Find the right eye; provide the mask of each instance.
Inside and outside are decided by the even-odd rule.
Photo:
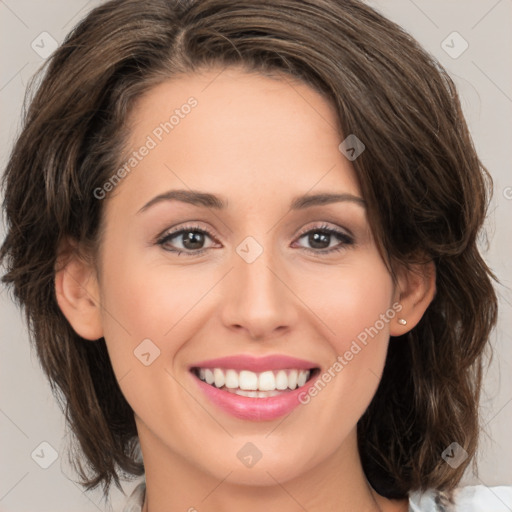
[[[195,247],[195,245],[200,245],[204,244],[205,237],[213,239],[213,237],[209,231],[198,226],[185,226],[165,234],[158,239],[156,243],[161,246],[164,250],[175,253],[179,255],[183,253],[189,256],[193,256],[204,253],[209,248]],[[174,248],[171,242],[176,239],[181,240],[182,247]]]

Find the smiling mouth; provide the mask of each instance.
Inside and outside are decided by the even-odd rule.
[[[254,372],[247,370],[241,370],[218,368],[206,368],[192,367],[190,371],[199,379],[207,384],[218,389],[241,396],[256,398],[266,398],[283,394],[297,389],[303,386],[320,372],[320,368],[302,369],[292,369],[269,370],[261,372]]]

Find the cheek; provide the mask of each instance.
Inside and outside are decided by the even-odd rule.
[[[182,268],[171,273],[168,269],[152,267],[138,257],[132,257],[128,251],[122,258],[105,258],[102,301],[104,306],[103,315],[104,334],[110,359],[120,387],[129,404],[140,417],[149,418],[156,424],[170,425],[163,403],[184,403],[188,397],[182,388],[176,384],[173,378],[173,357],[188,338],[188,318],[187,311],[198,299],[198,290],[191,286],[191,276]]]
[[[102,295],[104,336],[114,371],[125,396],[134,408],[143,407],[146,400],[156,404],[159,400],[168,401],[170,396],[164,397],[166,393],[171,393],[175,401],[182,401],[188,397],[179,395],[181,387],[175,385],[171,374],[180,369],[176,355],[203,323],[204,317],[203,310],[209,302],[204,296],[214,285],[219,276],[207,268],[199,269],[193,265],[170,265],[164,261],[157,263],[146,260],[140,250],[127,248],[121,254],[116,250],[105,251],[103,266]],[[111,240],[110,248],[115,247],[115,243]]]
[[[357,422],[368,406],[378,386],[385,362],[389,338],[389,326],[396,314],[395,308],[392,307],[393,289],[392,279],[382,261],[376,257],[362,258],[352,265],[341,266],[334,272],[332,267],[315,275],[315,293],[310,293],[307,302],[321,320],[323,335],[330,347],[331,359],[327,361],[315,390],[308,396],[303,396],[303,403],[313,403],[317,425],[321,425],[329,431],[332,439],[341,440]]]
[[[157,264],[148,260],[147,254],[154,249],[127,246],[122,252],[113,249],[120,240],[116,240],[113,236],[108,245],[103,261],[104,272],[102,302],[105,307],[104,316],[106,328],[111,330],[112,337],[117,337],[116,333],[122,334],[126,340],[128,332],[133,342],[146,338],[154,338],[161,341],[177,322],[198,299],[200,283],[194,278],[195,272],[192,265],[174,265],[172,268],[164,262]],[[130,240],[130,233],[125,236]]]
[[[387,339],[389,334],[389,321],[394,315],[392,300],[394,290],[391,277],[380,258],[373,254],[364,255],[342,265],[325,267],[315,272],[314,278],[309,280],[307,286],[303,281],[301,296],[322,322],[326,338],[339,355],[350,348],[352,341],[358,339],[364,344],[365,335],[381,339]]]

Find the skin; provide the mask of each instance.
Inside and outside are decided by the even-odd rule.
[[[104,229],[99,256],[93,265],[75,254],[68,258],[65,268],[56,275],[56,289],[59,305],[77,332],[89,341],[105,337],[112,364],[123,393],[134,411],[146,469],[147,499],[144,510],[154,512],[193,510],[243,511],[406,511],[407,501],[390,501],[377,494],[365,479],[357,448],[356,425],[375,393],[381,376],[390,336],[403,334],[417,323],[434,295],[433,269],[422,268],[415,274],[400,271],[395,284],[374,242],[364,205],[351,200],[290,212],[292,198],[306,193],[337,192],[362,197],[352,164],[338,149],[341,140],[334,108],[314,89],[285,77],[275,79],[229,67],[183,76],[159,85],[140,98],[130,116],[132,149],[140,147],[156,127],[193,95],[199,104],[124,178],[104,203]],[[325,370],[350,348],[352,341],[399,300],[402,308],[308,405],[301,405],[286,417],[260,423],[235,418],[216,407],[201,393],[187,367],[200,360],[235,354],[284,354],[311,360]],[[224,211],[172,201],[161,201],[139,212],[148,201],[171,189],[199,190],[223,197],[229,204]],[[196,247],[208,248],[197,256],[170,252],[168,248],[184,249],[183,233],[162,247],[155,240],[172,229],[192,226],[211,231]],[[340,251],[325,255],[304,234],[325,225],[351,237],[352,244],[328,235],[325,247],[343,247]],[[134,356],[134,350],[147,337],[160,349],[160,355],[147,367]],[[250,235],[264,250],[250,265],[235,250]],[[236,457],[239,450],[249,441],[263,454],[258,463],[249,469]],[[408,319],[406,327],[396,322],[399,317]]]

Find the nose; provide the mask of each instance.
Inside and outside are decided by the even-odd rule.
[[[241,258],[238,254],[234,254],[234,267],[224,281],[223,298],[221,317],[224,325],[229,329],[243,333],[249,338],[256,341],[262,341],[279,336],[289,331],[298,318],[297,297],[290,286],[288,274],[284,268],[284,264],[278,262],[269,249],[265,249],[255,260],[250,263]]]

